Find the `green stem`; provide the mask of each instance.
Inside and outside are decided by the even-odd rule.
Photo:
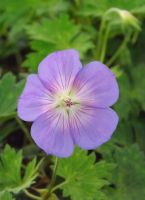
[[[106,11],[103,16],[101,22],[99,33],[98,37],[97,52],[97,59],[100,59],[101,48],[103,39],[104,32],[103,34],[104,29],[107,25],[106,24],[108,15],[113,12],[117,10],[115,9],[110,9]]]
[[[32,194],[26,190],[24,190],[24,193],[29,197],[32,199],[36,200],[40,200],[40,197],[38,197]]]
[[[53,172],[51,181],[48,188],[47,192],[43,195],[42,200],[47,200],[50,195],[52,191],[53,186],[54,186],[56,178],[56,174],[58,166],[58,159],[56,156],[55,160]]]
[[[111,8],[105,12],[102,18],[99,32],[98,37],[97,51],[96,52],[94,56],[98,59],[102,58],[101,59],[101,61],[104,61],[104,58],[105,56],[107,43],[109,30],[106,31],[106,34],[105,38],[103,37],[104,35],[104,31],[106,28],[106,26],[108,30],[109,28],[108,29],[109,24],[107,23],[107,19],[110,14],[115,13],[120,17],[121,17],[120,10],[121,9],[115,8]],[[105,39],[107,41],[104,41],[104,46],[102,49],[103,40]]]
[[[67,181],[65,181],[59,184],[54,187],[53,186],[52,192],[53,192],[63,186],[69,182]]]
[[[120,54],[123,49],[126,45],[127,44],[130,37],[130,34],[128,34],[127,37],[125,37],[121,44],[114,54],[106,64],[107,66],[111,66],[112,64],[117,58]]]
[[[105,54],[106,54],[107,44],[109,34],[110,30],[110,27],[108,26],[105,33],[102,43],[102,48],[100,56],[100,61],[103,62],[104,62]]]
[[[33,141],[31,137],[30,136],[29,130],[27,128],[21,120],[16,116],[15,118],[20,127],[23,131],[27,139],[32,143]]]
[[[100,30],[98,35],[98,39],[97,50],[97,54],[96,52],[97,55],[96,56],[97,60],[100,56],[101,46],[102,40],[103,32],[105,25],[106,18],[103,17],[101,21]]]
[[[137,40],[137,39],[139,32],[135,32],[133,35],[132,40],[133,45]]]

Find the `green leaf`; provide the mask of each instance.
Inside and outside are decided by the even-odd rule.
[[[44,15],[54,16],[56,14],[60,12],[62,12],[66,10],[68,6],[68,2],[67,2],[64,0],[53,0],[49,1],[43,0],[26,0],[14,2],[13,0],[7,0],[3,1],[0,1],[1,21],[1,22],[3,26],[3,32],[5,32],[5,29],[10,29],[9,32],[9,39],[12,40],[17,39],[18,41],[18,37],[19,37],[24,34],[24,31],[27,24],[28,24],[35,19],[35,20]]]
[[[144,53],[143,55],[142,51],[145,47],[145,39],[144,34],[145,36],[145,29],[143,24],[142,29],[142,30],[137,39],[137,41],[135,45],[135,48],[132,48],[130,49],[132,57],[130,58],[132,58],[132,62],[135,67],[139,65],[144,65]]]
[[[132,90],[128,76],[127,76],[124,71],[124,73],[120,76],[118,77],[118,81],[120,92],[120,96],[118,101],[115,105],[114,107],[116,111],[119,115],[120,119],[126,119],[128,118],[131,111],[132,111],[131,100],[131,90]],[[125,88],[124,86],[125,84]]]
[[[145,127],[144,118],[137,118],[136,120],[136,118],[132,120],[132,124],[135,136],[136,141],[139,145],[142,151],[143,150],[145,153]]]
[[[38,175],[38,171],[39,167],[42,162],[42,160],[37,164],[35,157],[31,162],[29,162],[26,168],[24,176],[22,180],[22,184],[23,188],[27,188],[32,184],[33,184],[35,179]]]
[[[98,148],[95,150],[100,153],[103,158],[108,162],[114,163],[113,157],[116,147],[116,145],[114,144],[112,140],[110,140],[110,141],[102,145]]]
[[[14,149],[7,145],[6,146],[3,152],[1,153],[0,158],[0,191],[9,191],[15,193],[17,193],[27,188],[32,184],[34,183],[34,179],[37,177],[38,173],[37,173],[39,165],[38,163],[36,166],[36,159],[34,159],[26,166],[24,171],[25,171],[23,178],[21,174],[22,166],[22,162],[23,158],[22,155],[22,151],[20,151],[16,152]]]
[[[116,152],[115,159],[117,166],[113,174],[112,180],[116,187],[111,191],[108,192],[108,196],[109,195],[111,200],[144,200],[145,194],[145,190],[144,186],[145,180],[145,169],[144,171],[145,163],[145,159],[144,154],[140,151],[138,146],[136,145],[132,145],[132,146],[124,148],[125,149],[120,149]]]
[[[133,80],[134,88],[132,94],[134,99],[141,104],[143,110],[145,111],[145,95],[144,91],[145,87],[145,70],[144,65],[142,66],[140,66],[133,68],[131,72]]]
[[[21,182],[21,175],[20,177],[21,171],[22,157],[22,153],[20,150],[17,154],[14,149],[7,145],[4,150],[2,154],[1,152],[0,159],[0,190],[6,190],[11,191],[15,190],[15,189]]]
[[[24,86],[24,80],[20,81],[19,83],[15,83],[16,81],[15,76],[10,73],[8,73],[4,75],[0,81],[0,114],[0,118],[6,118],[15,115],[16,111],[17,101],[18,98],[21,93]]]
[[[61,45],[66,48],[67,48],[69,43],[78,32],[80,29],[80,27],[79,26],[75,26],[69,19],[67,15],[62,15],[52,20],[47,19],[43,19],[42,23],[37,23],[33,24],[30,26],[28,26],[27,31],[31,38],[33,39],[51,43],[56,44],[61,47]],[[40,28],[41,26],[41,30]]]
[[[53,44],[51,44],[41,41],[34,41],[36,40],[32,41],[30,45],[31,45],[31,47],[34,52],[32,52],[27,55],[27,59],[23,62],[23,66],[28,68],[30,72],[37,72],[39,63],[50,53],[54,51],[54,49],[55,49]]]
[[[15,121],[9,121],[5,122],[0,122],[0,142],[4,139],[11,133],[17,130],[18,130],[19,127],[17,125]]]
[[[64,197],[71,196],[72,200],[80,199],[87,200],[93,200],[91,199],[101,200],[105,199],[105,196],[102,190],[103,187],[109,184],[108,180],[107,180],[110,175],[110,171],[112,170],[113,166],[112,164],[109,164],[104,161],[101,161],[97,163],[94,162],[96,158],[94,152],[89,155],[87,155],[87,151],[81,150],[77,148],[76,149],[74,153],[71,157],[65,159],[61,159],[58,166],[58,170],[57,174],[65,179],[64,185],[62,185],[61,189],[63,189],[63,193]]]
[[[119,62],[121,66],[127,66],[125,65],[130,66],[132,65],[132,63],[131,56],[129,48],[126,46],[122,49],[122,50],[119,56],[118,62]]]
[[[77,25],[76,25],[69,19],[68,15],[63,14],[58,17],[51,20],[49,19],[43,19],[41,23],[35,23],[27,27],[27,32],[33,42],[31,44],[31,48],[36,52],[29,54],[28,53],[27,59],[24,63],[24,65],[30,68],[30,71],[33,71],[34,68],[37,69],[39,63],[42,59],[43,56],[43,58],[51,52],[58,50],[66,49],[68,48],[72,48],[76,49],[80,51],[81,57],[83,57],[86,52],[90,49],[94,47],[93,44],[90,39],[91,39],[90,35],[88,33],[81,30],[81,26]]]
[[[112,142],[117,143],[119,145],[123,146],[127,146],[133,143],[134,140],[133,139],[134,137],[133,136],[132,125],[130,121],[123,120],[119,122],[117,129],[113,135],[112,140]]]
[[[0,199],[3,200],[14,200],[14,199],[10,193],[6,191],[2,192],[0,192]]]

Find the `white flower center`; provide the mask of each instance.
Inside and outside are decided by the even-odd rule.
[[[80,104],[76,96],[73,92],[68,91],[64,91],[59,93],[55,96],[55,106],[58,108],[66,109],[67,110],[71,108],[71,109],[76,106]]]

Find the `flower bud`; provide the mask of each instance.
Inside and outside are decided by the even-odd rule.
[[[126,25],[130,25],[139,31],[141,30],[141,27],[140,27],[138,19],[129,12],[130,11],[118,9],[117,8],[118,12],[118,13],[121,18]]]

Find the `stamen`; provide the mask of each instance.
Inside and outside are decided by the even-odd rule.
[[[67,107],[71,107],[73,104],[73,103],[70,98],[66,100],[63,101],[65,102]]]

